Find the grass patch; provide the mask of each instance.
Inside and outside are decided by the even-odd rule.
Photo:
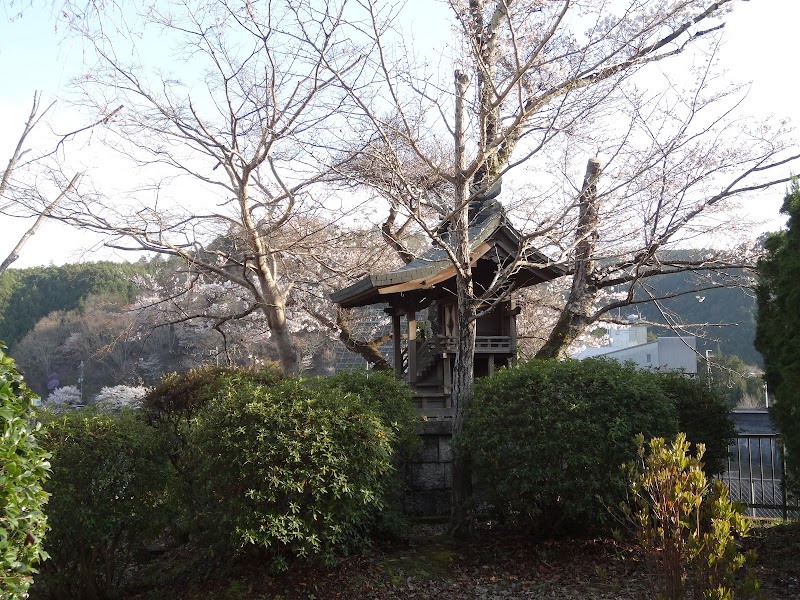
[[[387,557],[380,566],[386,575],[389,582],[393,585],[401,585],[411,579],[419,581],[427,581],[434,579],[447,578],[450,574],[454,559],[454,552],[452,548],[441,544],[437,544],[418,548],[414,548],[412,552],[396,557]]]

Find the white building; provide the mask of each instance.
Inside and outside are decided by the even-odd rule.
[[[647,327],[642,325],[635,325],[626,328],[609,330],[610,345],[586,349],[571,356],[576,359],[581,360],[585,358],[600,356],[622,362],[632,362],[641,368],[645,368],[682,371],[688,374],[697,374],[696,338],[692,336],[685,336],[681,337],[673,336],[658,337],[656,341],[647,342]]]

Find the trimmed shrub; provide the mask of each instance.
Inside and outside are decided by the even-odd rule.
[[[93,406],[59,415],[44,415],[45,428],[41,443],[52,455],[52,476],[45,489],[52,495],[47,509],[51,528],[45,547],[51,557],[32,589],[32,597],[57,599],[112,598],[121,586],[124,574],[137,553],[162,532],[168,520],[166,491],[171,471],[158,446],[154,431],[132,411],[125,409],[118,413],[99,412]]]
[[[276,369],[267,367],[261,370],[244,369],[236,367],[201,367],[181,374],[173,373],[164,376],[159,383],[147,393],[142,401],[142,406],[145,417],[156,430],[161,448],[177,475],[172,492],[177,511],[177,518],[174,532],[180,536],[188,533],[195,513],[197,468],[201,461],[196,449],[189,440],[190,433],[197,420],[196,415],[209,401],[213,401],[226,389],[234,388],[241,382],[268,386],[283,379],[283,375]]]
[[[377,537],[394,538],[401,536],[407,529],[407,520],[403,511],[403,497],[406,487],[406,481],[402,474],[404,462],[420,444],[418,429],[419,418],[414,413],[412,400],[413,392],[409,386],[396,378],[391,371],[379,370],[360,370],[342,371],[334,376],[323,377],[307,380],[306,384],[323,390],[330,394],[356,394],[360,403],[377,415],[383,425],[394,432],[392,443],[392,461],[395,469],[387,479],[384,497],[385,504],[379,515],[373,535]]]
[[[658,381],[665,394],[674,402],[677,412],[679,430],[685,433],[687,441],[691,444],[702,444],[706,447],[703,459],[703,469],[707,476],[721,475],[726,469],[730,443],[736,433],[735,428],[726,399],[703,383],[675,372],[658,373]]]
[[[222,379],[217,395],[200,410],[191,432],[191,443],[200,459],[196,472],[195,531],[204,531],[208,541],[222,551],[252,551],[263,553],[274,569],[284,569],[292,559],[320,557],[327,561],[368,542],[370,529],[384,506],[392,475],[392,449],[398,434],[394,428],[385,425],[372,407],[357,395],[314,380],[310,385],[294,379],[266,385],[244,378]]]
[[[155,419],[162,419],[174,422],[183,421],[188,422],[201,407],[211,398],[215,396],[223,385],[222,381],[234,377],[242,377],[268,386],[282,379],[283,375],[277,369],[267,368],[260,370],[251,370],[234,367],[200,367],[181,374],[173,373],[165,375],[156,386],[146,393],[142,402],[143,408]]]
[[[42,541],[47,525],[42,509],[47,501],[47,495],[43,489],[43,484],[48,474],[47,452],[38,444],[39,426],[33,420],[32,403],[36,396],[27,388],[12,359],[5,355],[0,345],[0,600],[18,600],[26,597],[36,565],[48,557],[42,548]]]
[[[333,376],[308,379],[306,384],[321,389],[356,395],[364,406],[375,412],[384,425],[395,430],[394,446],[396,454],[404,454],[416,448],[419,444],[417,429],[418,420],[412,407],[413,392],[409,386],[396,378],[391,372],[378,370],[352,370],[341,372]]]
[[[626,481],[618,466],[636,457],[635,435],[640,432],[649,437],[677,434],[678,420],[673,403],[664,393],[654,374],[612,361],[590,359],[582,361],[531,361],[477,381],[473,398],[466,411],[464,430],[458,447],[471,453],[477,488],[485,494],[497,517],[507,524],[543,533],[572,529],[587,532],[609,528],[613,519],[610,508],[616,508],[625,497]]]

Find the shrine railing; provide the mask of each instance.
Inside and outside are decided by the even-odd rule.
[[[513,353],[512,340],[510,336],[476,336],[475,352],[486,354],[509,354]],[[455,353],[455,337],[439,336],[438,339],[440,351],[444,353]]]

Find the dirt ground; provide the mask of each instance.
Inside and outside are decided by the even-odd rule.
[[[442,526],[415,526],[407,541],[374,548],[369,552],[350,557],[334,567],[294,567],[286,574],[271,577],[258,565],[240,566],[229,572],[226,581],[185,581],[156,595],[143,591],[128,598],[150,598],[231,600],[240,598],[294,600],[361,599],[374,600],[425,599],[482,600],[543,599],[584,600],[653,598],[657,588],[654,577],[649,574],[640,551],[634,544],[606,539],[567,539],[538,541],[504,532],[484,531],[472,541],[456,543],[445,534]],[[800,600],[800,524],[789,525],[760,525],[754,528],[750,537],[742,542],[743,549],[755,549],[759,556],[753,568],[760,582],[763,598],[769,600]]]

